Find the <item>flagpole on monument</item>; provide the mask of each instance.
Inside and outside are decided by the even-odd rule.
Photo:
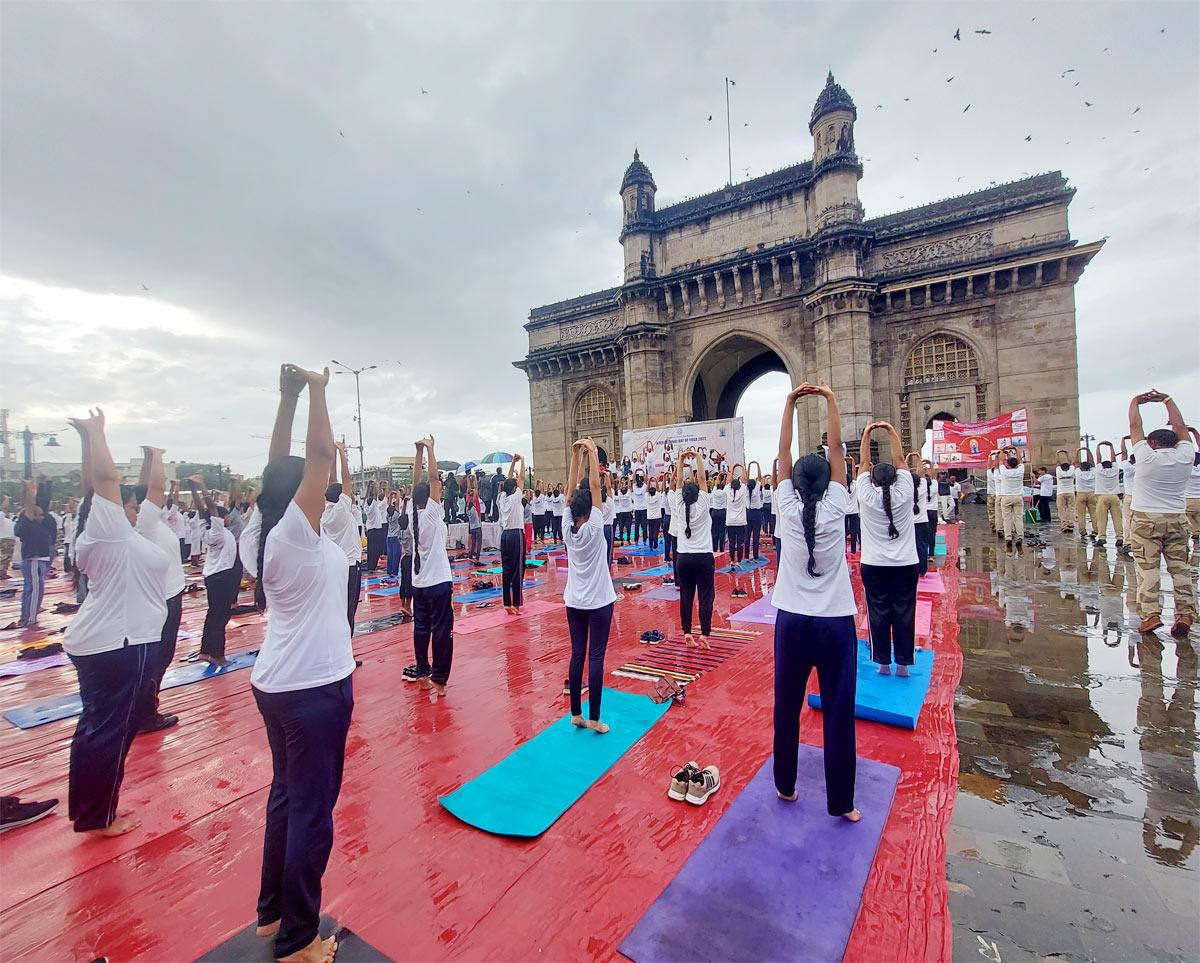
[[[727,116],[727,145],[728,167],[728,184],[732,187],[732,166],[731,143],[731,125],[730,102],[730,95],[729,91],[730,87],[736,85],[735,81],[729,80],[731,79],[725,76],[725,85]]]

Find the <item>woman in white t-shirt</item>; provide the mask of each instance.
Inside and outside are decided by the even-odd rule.
[[[165,591],[172,559],[159,545],[138,535],[134,528],[136,501],[131,490],[124,492],[106,439],[104,413],[98,408],[88,418],[70,421],[82,437],[82,475],[93,491],[85,500],[75,540],[75,561],[79,571],[88,578],[88,594],[65,632],[63,645],[77,672],[82,710],[71,741],[69,783],[69,816],[77,833],[117,837],[137,827],[137,820],[117,813],[126,756],[137,730],[137,704],[157,658],[167,610]]]
[[[267,802],[262,875],[257,911],[257,934],[275,937],[274,954],[279,959],[327,960],[337,948],[333,937],[323,940],[318,931],[323,876],[333,844],[333,811],[341,786],[347,736],[354,704],[352,678],[355,667],[346,615],[348,585],[345,554],[331,538],[321,533],[321,520],[335,449],[324,392],[330,372],[316,373],[285,364],[280,374],[280,402],[258,504],[261,516],[257,564],[256,605],[267,612],[267,630],[249,680],[264,723],[273,763],[273,777]],[[304,459],[288,454],[297,398],[306,385],[310,394]]]
[[[194,504],[199,504],[208,524],[203,537],[205,553],[203,572],[207,603],[199,656],[200,660],[219,667],[230,665],[225,655],[227,626],[239,593],[242,574],[237,542],[232,533],[224,525],[229,510],[218,505],[207,491],[202,491],[203,479],[197,474],[187,479]]]
[[[856,823],[862,817],[854,805],[856,750],[854,711],[856,684],[856,607],[844,550],[844,518],[850,499],[845,483],[845,462],[839,458],[832,464],[819,454],[807,454],[792,466],[793,413],[799,397],[825,397],[828,409],[828,438],[831,451],[841,451],[840,415],[835,396],[826,385],[803,384],[788,394],[780,430],[776,500],[781,561],[771,600],[778,610],[775,624],[774,777],[778,796],[791,802],[797,799],[796,786],[800,715],[811,670],[816,667],[821,692],[827,812]]]
[[[616,491],[612,494],[616,516],[615,536],[617,541],[622,544],[630,543],[633,523],[633,497],[629,487],[629,482],[627,478],[621,478],[618,483]]]
[[[1073,533],[1076,515],[1075,500],[1076,495],[1075,468],[1068,460],[1069,453],[1065,448],[1055,452],[1059,460],[1055,470],[1057,493],[1055,506],[1059,515],[1061,533]]]
[[[748,518],[748,491],[746,485],[746,469],[742,464],[735,464],[732,470],[732,476],[726,506],[725,528],[729,539],[731,568],[732,572],[740,572],[739,564],[746,559]]]
[[[442,485],[436,469],[437,460],[432,435],[416,443],[412,496],[409,506],[413,544],[412,574],[414,646],[415,663],[402,672],[405,681],[418,682],[424,687],[434,689],[437,695],[444,695],[452,665],[454,616],[452,602],[452,574],[446,548],[447,533],[441,501]],[[524,557],[524,527],[522,497],[512,473],[514,462],[504,485],[509,500],[501,505],[501,516],[507,536],[513,521],[512,505],[516,506],[516,534],[520,553],[519,579],[523,579]],[[429,482],[423,480],[423,457],[428,459]],[[431,641],[433,654],[431,664],[429,654]]]
[[[751,463],[755,468],[755,474],[751,477],[747,468],[747,479],[746,483],[748,500],[747,511],[747,557],[752,561],[759,559],[760,539],[764,521],[765,495],[761,470],[761,466],[756,460]]]
[[[723,472],[719,472],[715,477],[715,485],[709,494],[710,504],[712,543],[714,553],[725,552],[727,529],[727,506],[728,492],[727,488],[728,476]]]
[[[760,482],[763,500],[762,521],[763,531],[771,538],[774,534],[775,521],[774,510],[774,490],[772,478],[766,478]]]
[[[571,643],[571,655],[568,676],[572,724],[602,733],[609,732],[609,727],[601,721],[604,663],[616,598],[607,561],[607,548],[602,513],[593,505],[592,492],[600,490],[600,467],[595,443],[589,438],[574,442],[568,487],[573,492],[570,506],[571,524],[564,533],[568,562],[567,582],[563,597]],[[582,681],[585,660],[588,667],[589,713],[586,721],[582,714]],[[588,487],[579,487],[586,467]]]
[[[650,549],[657,551],[663,519],[663,510],[665,499],[664,494],[657,479],[651,478],[647,484],[646,507],[647,541]]]
[[[502,592],[504,609],[510,614],[518,614],[523,601],[523,589],[525,554],[525,527],[523,493],[519,488],[517,479],[522,476],[514,474],[519,463],[524,471],[523,457],[517,454],[509,467],[509,472],[497,501],[502,531],[500,545],[502,572]]]
[[[918,555],[918,576],[927,574],[929,557],[932,553],[927,507],[931,488],[933,492],[932,497],[936,500],[936,484],[926,475],[919,452],[911,452],[906,460],[914,481],[914,488],[911,509],[913,517],[913,527]]]
[[[555,543],[561,543],[563,538],[563,520],[566,510],[566,503],[562,485],[558,483],[548,500],[551,511],[551,527],[552,537]]]
[[[1118,551],[1124,545],[1124,536],[1120,493],[1120,469],[1116,463],[1115,446],[1109,441],[1103,441],[1097,444],[1096,452],[1095,485],[1096,502],[1095,506],[1097,545],[1105,545],[1109,523],[1113,526]],[[1108,449],[1108,458],[1103,457],[1105,445]]]
[[[675,580],[680,592],[680,618],[685,644],[696,645],[692,635],[693,602],[699,592],[700,648],[710,648],[708,637],[711,633],[715,573],[712,534],[713,521],[707,476],[702,459],[694,449],[686,449],[679,455],[668,501],[678,540],[675,556]],[[684,481],[685,465],[690,457],[693,464],[694,478]]]
[[[845,517],[845,533],[848,540],[848,550],[851,555],[857,554],[860,550],[861,534],[861,526],[856,491],[857,465],[851,456],[846,456],[845,461],[848,493],[850,497]]]
[[[601,470],[601,503],[600,507],[608,550],[607,559],[611,570],[614,552],[616,511],[613,498],[614,492],[612,488],[613,476],[608,470]]]
[[[535,486],[530,504],[533,529],[533,540],[537,545],[542,543],[550,527],[546,518],[549,513],[547,496],[540,479],[535,482]]]
[[[633,484],[630,491],[632,501],[633,523],[633,541],[635,545],[648,538],[648,487],[645,478],[635,460],[635,471]]]
[[[871,433],[878,428],[887,431],[893,460],[904,458],[902,442],[893,426],[883,421],[870,423],[865,430],[860,445],[860,473],[856,481],[856,496],[859,504],[862,535],[861,574],[867,603],[873,656],[881,674],[890,674],[893,657],[899,675],[906,676],[914,663],[915,643],[915,612],[919,563],[911,509],[914,486],[912,473],[888,463],[872,464],[870,449]]]

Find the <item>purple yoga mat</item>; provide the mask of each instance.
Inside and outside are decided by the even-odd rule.
[[[842,960],[901,771],[897,767],[858,758],[855,801],[864,816],[857,825],[827,815],[821,748],[800,745],[796,802],[788,803],[776,797],[770,757],[620,946],[620,952],[638,963],[755,960]]]
[[[63,652],[54,655],[34,660],[24,660],[7,663],[0,665],[0,678],[26,675],[43,669],[64,666],[70,664],[69,656]]]
[[[678,601],[680,597],[679,589],[672,585],[660,586],[651,590],[640,592],[640,598],[648,599],[674,601]]]
[[[730,621],[775,625],[777,609],[772,603],[771,596],[764,596],[730,616]]]

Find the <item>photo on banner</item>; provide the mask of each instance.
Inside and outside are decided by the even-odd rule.
[[[648,478],[672,470],[681,452],[690,448],[695,449],[704,460],[706,471],[713,473],[722,470],[730,470],[734,464],[745,463],[743,418],[735,418],[683,423],[622,431],[622,448],[624,455],[643,467]]]
[[[992,452],[1010,447],[1025,450],[1029,447],[1029,429],[1027,409],[1021,408],[982,422],[965,422],[933,420],[932,427],[933,460],[938,466],[960,468],[986,468]]]

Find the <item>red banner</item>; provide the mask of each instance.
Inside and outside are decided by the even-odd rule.
[[[935,420],[932,425],[933,460],[938,466],[962,468],[986,467],[990,453],[1009,447],[1023,449],[1028,447],[1028,428],[1027,409],[1021,408],[982,422],[972,423]]]

